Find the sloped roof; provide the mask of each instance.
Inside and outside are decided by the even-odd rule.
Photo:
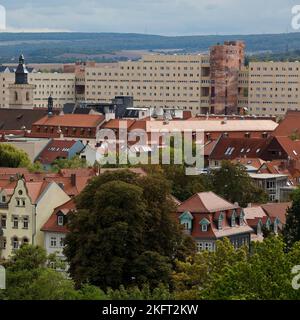
[[[265,204],[261,206],[268,216],[274,218],[278,217],[281,223],[284,224],[286,223],[286,216],[287,210],[292,204],[291,202],[288,202],[284,203],[273,203]]]
[[[289,110],[289,112],[288,110],[284,119],[278,126],[274,132],[273,135],[277,137],[283,136],[284,137],[288,137],[292,135],[294,133],[296,133],[300,134],[300,111],[293,111]]]
[[[38,159],[37,160],[39,161],[43,164],[52,164],[56,159],[61,158],[68,158],[69,152],[72,147],[78,142],[74,140],[52,140],[44,149],[39,155]],[[84,147],[83,145],[82,148]]]
[[[47,111],[43,110],[17,109],[6,109],[0,108],[0,130],[2,131],[13,130],[21,130],[24,126],[27,130],[31,130],[32,124],[44,117],[47,112]]]
[[[232,138],[222,137],[216,144],[210,156],[211,159],[218,160],[232,160],[238,158],[259,158],[262,153],[270,142],[270,139],[260,138]]]
[[[290,157],[291,159],[300,160],[300,140],[293,141],[293,140],[288,137],[284,137],[278,136],[276,138],[278,142],[284,150]],[[300,122],[300,119],[299,120]]]
[[[54,211],[46,223],[45,223],[41,229],[41,231],[51,232],[62,233],[68,233],[68,230],[66,225],[60,227],[57,223],[57,213],[62,212],[66,215],[72,211],[73,211],[77,208],[73,199],[72,199],[70,200],[64,204],[54,209]]]
[[[44,126],[54,126],[59,127],[57,126],[68,127],[95,127],[99,125],[100,123],[104,121],[105,117],[102,115],[89,115],[71,114],[67,114],[65,115],[56,115],[49,117],[50,116],[45,116],[41,119],[35,122],[34,125],[37,126],[39,125]]]
[[[183,212],[188,211],[192,213],[211,213],[219,211],[234,209],[239,208],[239,206],[231,203],[225,200],[212,192],[204,192],[196,194],[181,204],[178,208],[177,212]]]

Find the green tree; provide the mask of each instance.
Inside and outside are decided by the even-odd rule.
[[[12,145],[3,143],[0,143],[0,167],[12,167],[10,168],[26,167],[30,166],[31,163],[29,158],[27,154],[23,151],[16,148]]]
[[[294,191],[291,197],[292,199],[292,203],[291,207],[287,210],[286,223],[283,232],[284,239],[289,249],[290,248],[291,248],[294,243],[298,241],[300,241],[300,188],[298,188],[298,189]]]
[[[167,181],[155,176],[141,177],[126,170],[111,173],[106,173],[92,180],[77,199],[77,212],[71,215],[69,221],[70,232],[67,236],[65,253],[69,261],[71,275],[78,285],[87,282],[100,287],[104,290],[108,287],[117,288],[122,284],[126,286],[130,285],[139,284],[146,280],[143,274],[150,275],[147,280],[152,288],[159,282],[168,282],[170,266],[174,261],[194,252],[194,244],[192,240],[184,235],[172,215],[175,211],[172,203],[169,199],[169,185]],[[150,262],[151,257],[155,260],[156,264]]]
[[[57,172],[61,169],[69,169],[86,168],[88,167],[87,163],[85,159],[82,159],[78,156],[74,156],[73,158],[69,159],[56,159],[52,165],[52,171]]]
[[[292,268],[299,263],[300,253],[300,244],[299,242],[294,245],[289,253],[286,252],[286,247],[284,241],[279,237],[269,237],[262,242],[254,243],[250,252],[244,248],[235,250],[228,240],[217,243],[217,248],[216,252],[203,252],[196,256],[193,261],[179,262],[177,271],[174,275],[175,290],[174,294],[175,298],[188,299],[221,300],[281,300],[300,299],[300,291],[294,290],[292,286],[292,280],[295,275],[292,274]]]
[[[171,182],[172,194],[174,196],[181,201],[184,201],[196,193],[206,191],[209,187],[209,183],[207,179],[206,180],[204,175],[192,176],[186,175],[185,166],[183,165],[166,165],[162,166],[163,170],[163,176]]]
[[[209,178],[211,180],[212,190],[217,194],[232,202],[238,202],[242,207],[246,207],[250,203],[265,203],[269,200],[265,192],[254,184],[254,183],[247,173],[245,167],[239,164],[234,164],[229,161],[223,161],[220,169],[214,170],[210,173]]]

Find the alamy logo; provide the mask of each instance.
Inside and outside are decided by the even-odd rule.
[[[300,5],[294,5],[296,6],[292,7],[292,14],[293,16],[291,24],[293,29],[295,30],[299,30],[300,28]]]
[[[0,5],[0,31],[2,31],[6,30],[6,10],[4,6]]]
[[[5,290],[6,288],[6,271],[4,267],[0,265],[0,290]]]
[[[298,266],[294,266],[292,270],[292,274],[296,275],[295,276],[292,281],[292,286],[294,290],[299,290],[300,288],[300,265],[296,265]]]

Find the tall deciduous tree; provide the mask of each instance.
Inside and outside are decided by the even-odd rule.
[[[149,283],[153,288],[159,281],[168,283],[170,267],[176,258],[181,258],[194,252],[194,243],[184,235],[173,217],[174,208],[169,196],[169,184],[160,177],[141,177],[128,171],[118,171],[113,173],[106,173],[92,180],[77,200],[77,211],[70,216],[69,227],[71,232],[67,235],[65,252],[70,264],[70,271],[77,284],[89,282],[105,289],[109,287],[118,288],[121,284],[125,285],[140,284],[146,281],[144,275],[149,274]],[[157,264],[146,263],[153,258]]]
[[[211,171],[210,178],[212,186],[212,190],[217,194],[232,202],[238,202],[241,206],[246,207],[250,203],[263,203],[267,202],[268,198],[265,192],[254,184],[250,177],[245,170],[244,166],[238,164],[234,164],[228,161],[223,161],[220,169]]]

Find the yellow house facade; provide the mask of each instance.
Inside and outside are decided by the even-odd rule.
[[[30,244],[44,246],[44,233],[39,230],[48,219],[56,207],[71,199],[55,182],[26,182],[21,178],[17,181],[8,181],[8,184],[0,189],[0,248],[1,258],[6,259],[23,244]]]

